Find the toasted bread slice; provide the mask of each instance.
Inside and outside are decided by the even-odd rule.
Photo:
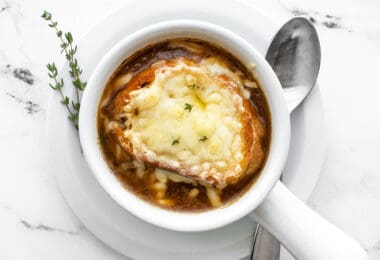
[[[107,108],[116,123],[113,127],[113,133],[122,147],[133,157],[139,161],[154,167],[174,172],[207,184],[218,185],[226,185],[235,183],[244,176],[256,170],[262,163],[264,156],[259,137],[263,134],[263,127],[256,115],[249,98],[246,98],[242,84],[234,78],[233,73],[215,66],[215,62],[201,64],[182,58],[175,60],[158,62],[134,76],[110,101]]]

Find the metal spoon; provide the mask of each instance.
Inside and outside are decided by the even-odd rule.
[[[315,85],[320,67],[320,62],[321,56],[320,45],[317,33],[313,25],[305,18],[297,17],[288,21],[277,33],[271,43],[266,55],[266,59],[272,67],[278,78],[284,90],[289,109],[290,113],[305,99]],[[278,260],[280,252],[280,243],[268,232],[260,226],[258,226],[255,233],[254,241],[251,256],[251,260]]]

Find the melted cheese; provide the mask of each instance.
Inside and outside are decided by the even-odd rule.
[[[242,125],[238,115],[244,111],[242,97],[230,89],[225,82],[218,80],[217,76],[221,74],[233,77],[232,72],[214,60],[194,65],[190,65],[179,58],[174,66],[161,66],[155,72],[155,79],[147,86],[131,92],[129,102],[124,108],[132,127],[124,130],[124,136],[129,139],[133,147],[138,147],[145,156],[163,161],[174,167],[188,168],[195,172],[199,173],[200,177],[205,179],[211,174],[215,180],[221,180],[230,175],[241,173],[245,169],[241,169],[240,163],[243,158],[244,145],[241,135]]]

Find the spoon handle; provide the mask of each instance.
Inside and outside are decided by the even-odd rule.
[[[251,260],[278,260],[280,255],[280,244],[276,238],[275,238],[267,231],[260,225],[258,225],[255,234],[253,247],[251,255]]]

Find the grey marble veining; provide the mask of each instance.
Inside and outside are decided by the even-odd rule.
[[[44,224],[40,224],[34,225],[30,223],[25,220],[20,220],[20,222],[25,228],[30,230],[33,231],[38,230],[36,231],[52,232],[56,232],[69,235],[79,235],[81,231],[85,227],[81,226],[76,230],[67,230],[50,226],[48,226]]]

